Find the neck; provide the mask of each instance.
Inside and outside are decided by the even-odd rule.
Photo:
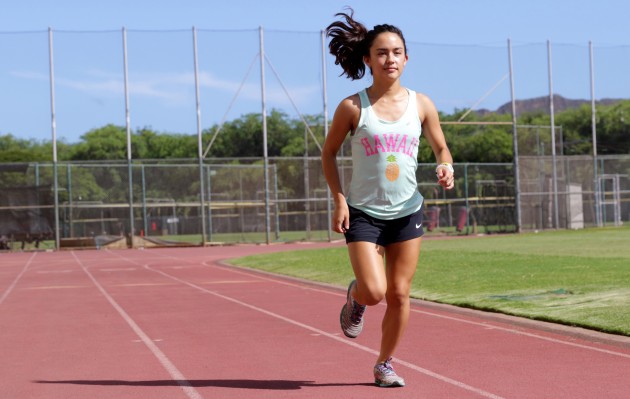
[[[399,95],[402,87],[399,80],[394,81],[396,82],[388,82],[382,83],[374,82],[368,89],[370,96],[377,97],[391,97]]]

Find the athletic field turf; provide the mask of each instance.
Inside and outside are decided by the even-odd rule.
[[[412,290],[412,297],[461,306],[499,312],[620,334],[630,335],[630,227],[547,232],[445,239],[424,239],[419,263]],[[232,260],[233,264],[344,286],[352,277],[346,248],[337,246],[333,248],[259,255]]]

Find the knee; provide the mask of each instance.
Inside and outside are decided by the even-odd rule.
[[[402,307],[408,305],[410,300],[409,297],[410,293],[410,289],[409,285],[405,284],[403,285],[397,284],[388,288],[386,295],[387,305],[394,307]]]
[[[376,284],[374,285],[368,285],[360,288],[359,291],[361,303],[370,306],[376,305],[382,301],[386,296],[386,287]]]

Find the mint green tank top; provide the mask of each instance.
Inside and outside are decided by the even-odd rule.
[[[372,107],[365,89],[359,93],[361,104],[361,112],[358,125],[351,137],[353,168],[352,178],[347,199],[348,204],[378,219],[389,220],[407,216],[419,210],[424,200],[418,190],[416,177],[418,148],[421,132],[421,124],[417,109],[416,93],[408,89],[409,98],[407,109],[398,121],[387,121],[379,119]]]

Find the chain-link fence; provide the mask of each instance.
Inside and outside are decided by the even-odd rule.
[[[195,160],[165,161],[134,161],[132,168],[133,196],[129,196],[129,172],[125,163],[61,163],[57,164],[58,184],[58,212],[54,212],[53,165],[49,163],[0,164],[0,234],[5,246],[20,248],[24,244],[54,239],[55,226],[59,227],[61,247],[117,245],[124,246],[154,246],[197,245],[212,243],[255,243],[309,240],[335,240],[343,237],[330,231],[331,207],[319,157],[270,158],[268,167],[269,191],[265,194],[263,159],[212,159],[200,166]],[[557,193],[552,186],[552,156],[522,156],[520,160],[520,205],[523,230],[588,227],[597,225],[598,211],[604,225],[618,225],[630,219],[630,156],[607,156],[598,158],[600,175],[594,180],[592,158],[583,156],[560,156],[556,157]],[[420,164],[417,172],[418,188],[425,198],[425,229],[431,234],[466,234],[516,232],[516,195],[513,164],[460,163],[455,166],[456,188],[448,191],[435,184],[434,164]],[[341,178],[346,189],[352,177],[351,158],[343,157],[338,159]],[[200,190],[205,189],[202,203]]]
[[[555,126],[552,132],[551,126],[524,126],[518,125],[517,130],[519,142],[519,165],[521,212],[521,229],[526,230],[536,230],[562,228],[575,229],[594,226],[619,226],[630,219],[630,187],[629,183],[630,169],[630,155],[599,155],[594,162],[594,156],[565,156],[565,149],[568,143],[564,140],[562,126]]]
[[[522,225],[523,230],[534,230],[560,228],[576,229],[599,225],[618,226],[630,219],[630,156],[601,156],[597,161],[599,173],[595,179],[593,172],[593,158],[585,156],[556,156],[556,179],[557,190],[554,190],[553,164],[555,160],[549,156],[525,156],[520,158]]]
[[[318,156],[298,158],[271,158],[269,164],[269,193],[265,195],[263,160],[210,160],[202,165],[202,174],[196,162],[135,161],[132,167],[133,196],[129,197],[128,167],[123,163],[58,163],[58,222],[55,218],[52,188],[53,165],[36,163],[0,166],[0,189],[2,193],[2,233],[7,240],[20,241],[24,238],[18,234],[24,230],[50,240],[58,223],[62,246],[98,245],[123,240],[130,246],[133,227],[134,246],[167,245],[200,245],[202,241],[216,243],[316,240],[339,239],[343,237],[329,231],[330,207],[327,188]],[[457,164],[458,185],[454,191],[445,191],[435,183],[434,165],[421,164],[418,171],[419,189],[425,198],[425,222],[427,231],[465,234],[480,231],[514,231],[512,164]],[[345,186],[349,184],[351,177],[350,158],[340,158],[340,166]],[[205,201],[200,201],[201,175],[204,179]]]

